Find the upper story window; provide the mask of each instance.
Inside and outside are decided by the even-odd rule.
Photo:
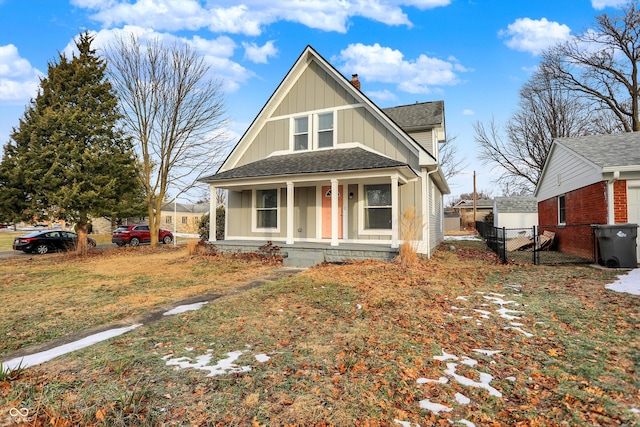
[[[334,112],[311,114],[304,116],[297,117],[293,119],[293,150],[297,151],[312,150],[320,148],[329,148],[334,146],[334,133],[335,125]]]
[[[309,118],[305,116],[305,117],[294,118],[294,150],[296,151],[309,149],[309,125],[308,127]]]

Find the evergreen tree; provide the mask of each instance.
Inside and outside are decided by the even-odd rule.
[[[86,32],[80,35],[76,45],[79,53],[70,59],[60,53],[58,62],[49,64],[47,77],[41,80],[39,92],[12,133],[0,166],[0,188],[8,193],[0,197],[10,202],[3,209],[11,211],[14,218],[59,218],[76,224],[79,235],[79,252],[86,252],[86,231],[90,216],[117,216],[135,207],[143,198],[136,172],[136,163],[131,141],[123,132],[119,125],[118,102],[111,85],[105,74],[106,64],[90,46],[94,38]]]

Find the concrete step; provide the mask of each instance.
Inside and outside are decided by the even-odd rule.
[[[288,250],[288,256],[283,259],[283,265],[291,267],[301,267],[305,268],[314,266],[321,263],[325,261],[324,254],[322,251],[302,251]]]

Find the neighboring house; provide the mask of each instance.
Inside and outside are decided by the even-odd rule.
[[[457,202],[450,208],[459,213],[461,219],[463,229],[474,229],[475,225],[474,221],[484,221],[485,217],[490,213],[493,212],[493,207],[494,203],[493,199],[484,198],[476,199],[475,208],[475,219],[474,216],[474,201],[464,199]]]
[[[446,208],[444,212],[445,229],[445,233],[448,232],[461,231],[461,217],[459,212],[455,211],[450,208]]]
[[[161,221],[158,227],[174,232],[184,234],[198,234],[198,227],[202,216],[209,213],[209,203],[188,204],[180,203],[170,203],[163,208],[161,212]],[[102,217],[92,219],[92,223],[93,233],[102,234],[109,234],[119,225],[107,218]],[[149,217],[132,217],[123,219],[120,221],[123,225],[136,224],[149,224]]]
[[[498,197],[494,199],[494,204],[493,208],[494,220],[493,225],[496,227],[509,229],[524,228],[531,228],[538,224],[538,216],[537,201],[535,197],[517,196],[519,197]]]
[[[415,242],[418,252],[429,255],[443,239],[443,194],[449,194],[449,189],[438,161],[438,145],[445,140],[443,101],[409,105],[382,110],[360,91],[360,83],[355,74],[350,82],[308,45],[218,171],[202,180],[210,185],[213,201],[218,188],[227,190],[227,211],[225,229],[225,246],[233,241],[260,244],[271,241],[288,249],[319,246],[335,249],[347,245],[385,247],[395,253],[403,239],[401,223],[402,213],[412,206],[422,220]],[[211,222],[210,236],[215,236],[215,222]]]
[[[593,253],[594,245],[591,228],[591,224],[605,224],[640,223],[640,132],[608,135],[599,135],[571,138],[557,138],[553,143],[534,194],[538,202],[538,215],[540,228],[554,228],[559,251],[586,256]],[[587,233],[591,233],[591,239],[583,239]]]

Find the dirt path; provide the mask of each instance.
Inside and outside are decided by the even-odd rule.
[[[134,325],[147,325],[158,321],[166,317],[166,313],[177,308],[194,304],[212,302],[223,297],[237,294],[295,274],[305,270],[301,268],[281,267],[266,271],[264,278],[252,281],[244,285],[232,289],[226,294],[215,294],[209,293],[195,296],[159,306],[140,315],[130,317],[114,322],[87,329],[49,341],[26,347],[4,355],[0,361],[1,363],[54,349],[109,330],[130,327]]]

